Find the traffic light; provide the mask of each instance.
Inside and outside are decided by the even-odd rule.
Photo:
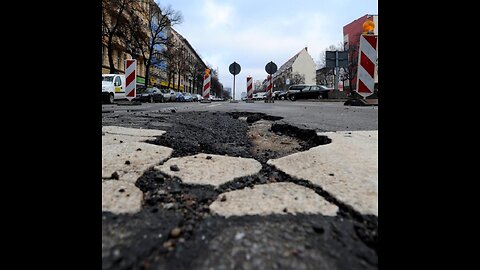
[[[210,69],[207,68],[205,71],[205,73],[206,75],[210,75]]]

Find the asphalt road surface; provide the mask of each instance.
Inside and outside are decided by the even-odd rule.
[[[102,269],[377,269],[378,219],[376,209],[376,156],[375,149],[379,107],[344,107],[343,102],[311,101],[279,101],[268,103],[258,102],[252,103],[239,102],[187,103],[162,103],[135,105],[102,105]],[[372,161],[373,166],[356,168],[351,156]]]
[[[344,102],[315,101],[311,100],[293,102],[288,100],[265,103],[262,101],[256,101],[253,103],[247,103],[243,101],[236,103],[231,103],[227,101],[222,102],[202,103],[197,102],[193,103],[145,103],[139,106],[129,106],[103,105],[101,110],[106,111],[124,112],[131,111],[166,111],[171,108],[175,108],[179,112],[195,111],[244,112],[260,112],[275,116],[283,117],[285,121],[293,125],[302,126],[320,131],[366,130],[378,130],[378,106],[372,106],[363,107],[359,106],[343,106]]]

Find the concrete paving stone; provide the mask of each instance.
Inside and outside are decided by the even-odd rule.
[[[106,134],[102,136],[102,145],[117,144],[129,142],[143,142],[147,140],[151,140],[155,138],[154,137],[142,136],[136,136],[128,135],[116,134],[104,133]]]
[[[362,214],[372,214],[378,216],[378,131],[343,131],[339,132],[334,132],[318,133],[318,135],[324,135],[329,137],[332,141],[330,144],[322,145],[312,148],[307,151],[293,154],[277,159],[271,159],[267,163],[288,174],[297,178],[308,180],[313,183],[321,187],[339,200],[351,206]]]
[[[252,188],[248,187],[240,190],[236,190],[221,194],[218,197],[209,207],[212,212],[227,217],[231,216],[254,215],[284,214],[291,213],[322,214],[328,216],[335,216],[338,210],[337,206],[330,203],[310,189],[293,183],[284,182],[274,183],[256,185]]]
[[[143,194],[141,190],[137,188],[134,184],[128,182],[115,180],[110,180],[106,181],[102,181],[102,211],[108,211],[116,214],[131,213],[135,213],[141,210],[142,203],[143,199]]]
[[[102,178],[110,178],[115,171],[119,175],[119,180],[129,181],[134,183],[143,173],[147,169],[169,158],[173,151],[171,148],[140,142],[124,142],[126,143],[114,144],[110,144],[102,145]]]
[[[167,132],[162,130],[146,129],[130,128],[115,126],[103,126],[102,128],[102,132],[113,134],[118,134],[136,136],[153,137],[160,136],[166,133]]]
[[[259,172],[262,168],[261,163],[253,159],[200,153],[194,156],[190,156],[170,159],[160,166],[155,166],[155,168],[166,174],[180,178],[184,183],[210,185],[217,187],[234,179],[235,178],[253,175]],[[178,166],[178,170],[172,171],[169,166]]]

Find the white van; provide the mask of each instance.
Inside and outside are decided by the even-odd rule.
[[[112,103],[116,100],[126,99],[125,91],[126,89],[125,75],[113,74],[102,74],[102,97],[105,103]]]

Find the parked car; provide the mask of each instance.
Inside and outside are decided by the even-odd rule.
[[[282,100],[286,99],[286,91],[274,91],[272,95],[272,98],[275,100]]]
[[[196,94],[197,98],[198,98],[197,101],[199,101],[203,100],[203,98],[200,94]]]
[[[257,92],[259,93],[254,93],[253,95],[253,99],[256,100],[262,100],[266,99],[267,95],[267,93],[265,92]]]
[[[164,101],[167,102],[172,102],[176,100],[176,98],[175,91],[171,89],[163,89],[161,90],[164,96]]]
[[[102,74],[102,98],[105,103],[114,103],[114,101],[119,100],[126,99],[125,91],[126,87],[125,82],[125,75],[111,74]]]
[[[180,92],[175,92],[175,101],[180,102],[186,101],[185,100],[185,99],[184,95]]]
[[[186,93],[182,93],[184,97],[184,101],[191,102],[193,102],[193,98],[192,94],[191,94],[187,92]]]
[[[300,84],[298,85],[293,85],[289,87],[286,94],[288,99],[294,101],[298,99],[315,99],[328,98],[328,93],[335,89],[320,85],[312,85]]]
[[[164,102],[164,96],[160,89],[156,87],[147,88],[141,87],[137,87],[137,94],[135,100],[142,102],[148,102],[152,103],[157,102]]]

